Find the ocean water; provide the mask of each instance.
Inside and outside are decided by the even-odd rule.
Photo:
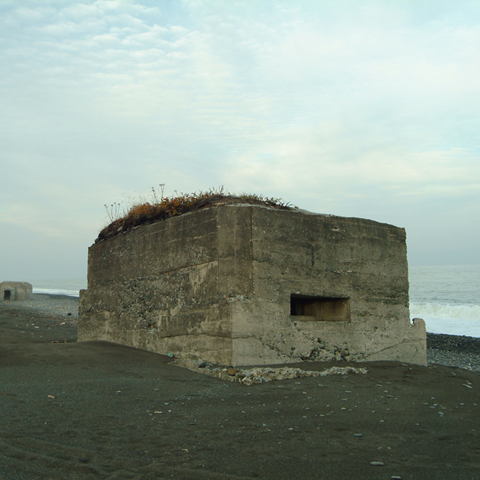
[[[78,297],[79,295],[79,290],[87,288],[87,278],[70,278],[72,279],[38,280],[34,280],[30,282],[32,285],[34,294],[39,294],[62,295]]]
[[[410,314],[411,318],[419,317],[426,321],[427,332],[480,337],[480,265],[459,265],[461,266],[409,267],[410,297]]]
[[[458,266],[445,266],[409,267],[410,297],[410,318],[421,318],[425,320],[428,332],[455,335],[462,335],[480,338],[480,265],[462,265]],[[87,278],[75,278],[77,279],[41,280],[32,282],[34,293],[59,294],[74,296],[79,296],[79,290],[87,287]]]

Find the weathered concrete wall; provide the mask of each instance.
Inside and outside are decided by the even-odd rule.
[[[32,296],[32,285],[28,283],[24,282],[10,282],[7,281],[0,283],[0,301],[10,301],[31,300]]]
[[[232,363],[244,364],[253,351],[266,364],[295,358],[327,360],[334,358],[359,361],[366,360],[399,360],[414,363],[426,363],[425,327],[421,320],[412,326],[409,319],[408,276],[406,253],[405,230],[367,220],[253,208],[252,213],[252,237],[254,257],[254,296],[243,308],[239,308],[233,324],[234,354]],[[310,316],[290,315],[291,293],[311,297],[348,299],[350,313],[348,321],[323,321]]]
[[[394,360],[426,364],[426,336],[422,320],[412,325],[409,319],[405,230],[371,221],[273,209],[259,206],[230,205],[207,209],[138,228],[124,235],[93,245],[89,250],[88,290],[80,292],[79,340],[106,340],[160,353],[170,352],[180,357],[199,358],[223,364],[240,365],[283,363],[301,359]]]
[[[160,353],[186,351],[201,354],[215,361],[228,364],[231,354],[231,324],[226,300],[219,298],[219,271],[218,220],[214,208],[178,217],[136,229],[128,233],[90,247],[88,266],[88,290],[80,293],[79,340],[105,340],[128,345]]]

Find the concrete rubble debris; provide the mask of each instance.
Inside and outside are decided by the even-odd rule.
[[[312,377],[322,377],[330,375],[365,374],[369,372],[366,368],[346,367],[340,367],[334,366],[321,371],[312,371],[306,370],[296,367],[243,367],[233,368],[209,364],[205,362],[192,361],[187,359],[178,359],[173,363],[180,367],[187,368],[193,371],[232,382],[237,382],[246,385],[250,385],[282,380],[289,380],[297,378]]]

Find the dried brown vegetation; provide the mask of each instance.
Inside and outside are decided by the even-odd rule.
[[[290,209],[294,207],[280,199],[264,197],[260,195],[252,194],[232,195],[221,188],[217,190],[213,189],[203,192],[177,195],[172,197],[164,197],[158,198],[154,188],[152,188],[154,201],[133,205],[127,213],[119,218],[113,218],[121,214],[117,203],[113,205],[110,211],[106,205],[108,215],[112,221],[109,225],[102,229],[94,243],[99,242],[127,232],[139,226],[164,220],[176,216],[206,208],[228,204],[241,203],[262,205],[280,209]]]

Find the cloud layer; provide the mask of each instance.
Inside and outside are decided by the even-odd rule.
[[[86,1],[52,0],[37,2],[3,2],[0,8],[1,187],[0,220],[2,251],[19,251],[0,259],[4,275],[40,276],[46,265],[54,265],[52,276],[84,276],[86,249],[106,221],[104,206],[165,182],[168,191],[193,191],[223,184],[232,192],[254,192],[279,197],[310,210],[349,216],[360,216],[407,227],[410,258],[415,263],[479,263],[480,226],[471,219],[480,217],[480,147],[479,143],[480,9],[475,2],[359,2],[267,1],[261,2],[109,0]],[[32,259],[45,258],[34,270],[22,262],[20,247],[29,238]],[[62,253],[63,265],[50,256],[50,244]]]

